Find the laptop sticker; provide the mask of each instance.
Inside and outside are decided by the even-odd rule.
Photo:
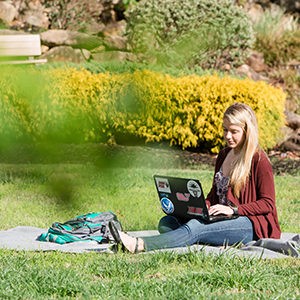
[[[189,193],[181,193],[177,192],[176,194],[177,200],[187,202],[189,201],[190,195]]]
[[[201,189],[199,185],[196,181],[192,180],[189,180],[187,183],[187,188],[189,192],[193,197],[198,198],[201,196]]]
[[[199,207],[194,207],[188,206],[188,210],[187,214],[194,215],[203,215],[203,209]]]
[[[157,187],[159,192],[170,193],[171,193],[170,185],[168,179],[164,178],[155,178]]]
[[[163,210],[166,214],[170,214],[174,212],[174,205],[171,200],[166,197],[165,197],[161,199],[161,205]]]

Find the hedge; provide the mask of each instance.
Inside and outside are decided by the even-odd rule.
[[[34,69],[30,72],[18,69],[13,72],[4,72],[0,80],[0,111],[2,122],[0,126],[0,135],[4,138],[29,138],[37,141],[46,140],[57,140],[65,142],[103,142],[115,135],[133,136],[147,142],[166,142],[183,148],[199,148],[216,152],[223,146],[222,119],[223,113],[228,106],[235,102],[243,102],[251,106],[257,114],[259,125],[261,146],[265,149],[274,147],[281,137],[281,130],[285,121],[284,115],[285,95],[282,90],[271,86],[263,82],[257,82],[247,79],[239,79],[225,76],[211,75],[199,76],[193,75],[177,77],[145,70],[132,73],[112,74],[93,74],[86,70],[67,69],[62,68],[51,70],[43,70]]]

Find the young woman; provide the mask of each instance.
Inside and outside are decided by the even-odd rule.
[[[280,238],[281,233],[279,225],[275,203],[275,196],[274,179],[270,162],[266,154],[259,148],[258,139],[258,129],[256,117],[252,109],[247,105],[240,103],[235,103],[225,111],[223,120],[224,136],[228,146],[220,152],[216,161],[214,178],[212,188],[206,199],[209,209],[209,215],[223,214],[228,215],[239,215],[237,218],[211,223],[206,223],[200,219],[182,220],[173,216],[165,216],[159,221],[158,229],[161,234],[155,236],[136,238],[116,229],[113,223],[110,224],[110,229],[117,243],[121,243],[127,250],[133,253],[158,249],[188,246],[193,244],[230,245],[237,243],[244,243],[262,238]]]

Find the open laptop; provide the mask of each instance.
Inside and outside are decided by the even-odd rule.
[[[196,179],[188,178],[182,178],[166,176],[154,175],[154,179],[160,202],[161,207],[165,214],[169,215],[173,215],[179,217],[187,219],[198,218],[205,220],[207,222],[212,222],[235,218],[237,216],[229,216],[223,215],[209,216],[208,209],[205,200],[202,187],[200,182]]]

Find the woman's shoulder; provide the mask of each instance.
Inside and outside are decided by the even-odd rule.
[[[258,160],[262,159],[266,159],[269,160],[267,153],[263,150],[259,148],[254,154],[253,158]]]
[[[271,163],[267,154],[264,150],[260,149],[258,149],[253,156],[253,163],[256,164],[267,165],[271,165]]]

